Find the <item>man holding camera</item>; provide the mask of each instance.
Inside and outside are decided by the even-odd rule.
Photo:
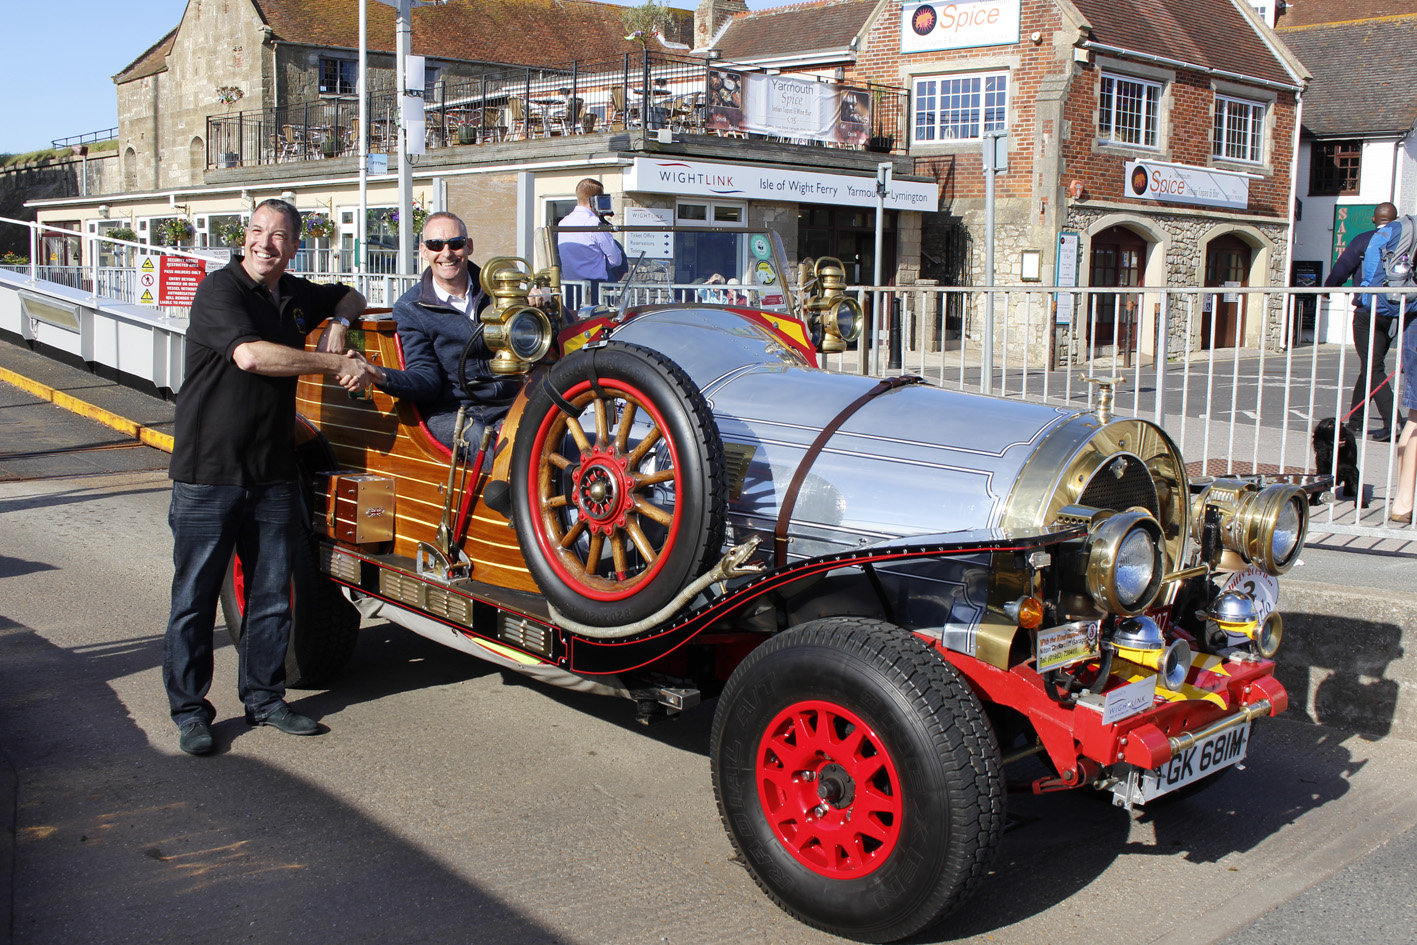
[[[558,222],[560,227],[598,227],[596,231],[558,233],[558,246],[563,280],[589,282],[588,296],[583,302],[593,304],[596,300],[599,282],[617,278],[624,265],[624,253],[609,231],[605,217],[614,213],[599,181],[588,178],[580,181],[576,187],[577,207]]]

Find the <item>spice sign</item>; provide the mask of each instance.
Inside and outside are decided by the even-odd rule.
[[[194,298],[197,286],[207,273],[207,264],[200,260],[183,257],[164,255],[160,260],[158,302],[161,306],[190,306]]]
[[[901,54],[1011,44],[1019,42],[1021,0],[967,0],[915,2],[904,0],[901,9]]]
[[[1125,164],[1126,174],[1124,189],[1127,196],[1164,202],[1244,209],[1248,207],[1248,177],[1240,174],[1193,166],[1153,162],[1130,161]]]

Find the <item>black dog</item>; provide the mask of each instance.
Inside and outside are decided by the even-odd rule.
[[[1359,493],[1360,472],[1357,463],[1358,451],[1353,432],[1345,425],[1336,424],[1334,418],[1325,418],[1318,423],[1313,431],[1312,442],[1314,451],[1316,473],[1327,476],[1334,468],[1335,430],[1339,431],[1337,450],[1338,459],[1335,476],[1336,485],[1344,487],[1349,494],[1359,500],[1360,507],[1366,507],[1367,503]]]

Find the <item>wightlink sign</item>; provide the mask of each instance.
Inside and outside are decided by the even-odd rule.
[[[1128,161],[1126,165],[1125,192],[1127,196],[1164,202],[1242,209],[1248,206],[1248,175],[1192,166],[1145,161]]]
[[[913,2],[905,0],[901,8],[901,54],[1011,44],[1019,42],[1021,0],[954,0],[950,2]]]
[[[875,177],[700,162],[637,158],[623,173],[623,189],[627,192],[639,192],[720,197],[725,199],[789,201],[875,208],[877,199]],[[883,202],[886,209],[933,211],[938,208],[937,186],[933,183],[893,180]]]

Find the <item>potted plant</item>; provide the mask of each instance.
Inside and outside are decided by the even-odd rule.
[[[137,242],[138,238],[138,234],[133,230],[127,227],[120,227],[108,231],[106,235],[111,239],[132,242]]]
[[[305,215],[304,222],[304,231],[308,236],[318,239],[322,239],[331,235],[334,228],[333,223],[326,215],[316,212]]]
[[[245,226],[239,222],[233,221],[218,225],[215,234],[223,245],[235,248],[243,247],[245,239]]]
[[[873,132],[866,142],[866,150],[881,153],[888,153],[894,150],[895,142],[895,135],[886,133],[881,121],[881,104],[887,91],[885,87],[874,82],[869,82],[868,86],[871,95]]]
[[[229,116],[231,107],[238,103],[244,96],[244,91],[236,86],[222,86],[215,89],[218,103],[224,106],[226,115]],[[240,154],[232,151],[224,151],[220,153],[219,166],[224,168],[235,167],[240,164]]]
[[[413,222],[416,234],[421,234],[430,212],[415,203],[412,209]],[[388,211],[386,218],[391,233],[395,234],[399,233],[399,214],[397,209]]]
[[[185,219],[179,218],[167,218],[156,221],[151,225],[154,239],[156,245],[176,247],[190,240],[195,232],[192,224]]]

